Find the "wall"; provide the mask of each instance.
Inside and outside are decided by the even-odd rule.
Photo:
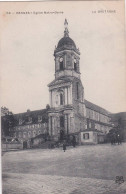
[[[15,127],[15,131],[14,135],[15,137],[21,139],[19,138],[28,139],[34,137],[40,134],[44,134],[48,132],[48,128],[47,123],[41,123],[39,124],[34,124],[21,126],[17,126]]]
[[[57,86],[57,88],[52,89],[50,92],[50,105],[52,109],[52,107],[57,108],[62,108],[64,106],[70,104],[68,105],[72,104],[72,86],[70,85],[63,85],[61,89],[60,86],[61,85]],[[60,105],[60,94],[64,95],[63,96],[63,105]]]
[[[100,114],[102,113],[97,112],[94,110],[87,108],[86,107],[86,112],[87,118],[88,118],[101,122],[108,124],[109,124],[110,120],[110,117],[106,115]]]
[[[97,137],[97,133],[92,131],[88,131],[84,132],[81,132],[81,144],[97,144],[98,142]],[[83,136],[84,134],[88,133],[89,135],[89,139],[84,139]]]
[[[80,78],[80,74],[79,73],[80,69],[79,64],[79,57],[77,53],[71,50],[63,51],[65,50],[61,51],[57,53],[56,52],[55,59],[55,78],[61,77],[64,76],[74,76],[78,78]],[[63,60],[63,68],[64,68],[61,72],[60,69],[60,63],[59,61],[62,56]],[[77,73],[74,69],[74,61],[75,57],[77,61]]]
[[[87,108],[86,108],[87,124],[87,128],[91,130],[92,128],[92,130],[96,129],[100,131],[101,131],[106,134],[107,133],[108,133],[111,128],[110,123],[110,117],[106,115],[104,115],[91,109]]]
[[[105,141],[105,136],[103,135],[98,135],[98,143],[104,143]]]
[[[7,151],[15,149],[23,149],[23,144],[19,143],[10,143],[12,144],[8,143],[4,143],[3,145],[2,143],[2,151]]]

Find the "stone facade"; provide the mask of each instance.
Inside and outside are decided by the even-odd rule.
[[[49,89],[50,97],[50,108],[51,108],[49,112],[49,133],[52,139],[62,140],[65,136],[67,136],[71,134],[79,133],[81,129],[85,129],[85,119],[84,114],[85,110],[84,97],[84,90],[80,77],[80,63],[79,65],[80,56],[79,58],[80,53],[76,46],[74,42],[69,36],[68,28],[66,27],[65,26],[64,36],[59,42],[57,47],[54,52],[55,62],[55,80],[53,81],[48,85]]]
[[[33,111],[28,111],[24,113],[14,114],[15,125],[12,129],[11,127],[10,130],[11,136],[12,136],[19,139],[21,141],[28,140],[37,136],[41,134],[47,134],[48,132],[48,119],[47,110],[45,109],[41,110]]]
[[[98,137],[96,142],[92,138],[97,134],[98,136],[98,131],[100,131],[104,134],[108,133],[111,127],[110,122],[110,118],[107,111],[85,100],[84,99],[84,88],[80,76],[80,53],[75,44],[73,40],[69,37],[69,33],[66,21],[65,22],[65,26],[64,37],[59,41],[57,46],[54,51],[55,63],[55,80],[48,85],[49,89],[50,97],[50,106],[51,108],[48,115],[49,117],[49,133],[52,139],[57,139],[57,140],[61,139],[66,136],[73,135],[77,135],[78,137],[77,139],[83,142],[82,138],[81,133],[86,130],[90,131],[89,134],[89,138],[86,142],[94,141],[94,143],[98,142]]]
[[[107,134],[112,126],[110,122],[111,120],[111,115],[110,117],[109,112],[102,108],[86,100],[85,99],[86,112],[87,124],[86,128],[90,130],[94,130],[93,129],[103,132],[105,134]]]

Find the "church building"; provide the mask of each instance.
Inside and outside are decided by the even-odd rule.
[[[76,135],[76,140],[85,143],[97,143],[98,139],[98,128],[101,132],[101,136],[99,132],[99,134],[103,140],[104,132],[108,132],[111,126],[109,122],[110,120],[109,116],[107,111],[97,106],[92,104],[84,99],[84,89],[83,85],[81,81],[80,72],[80,53],[76,46],[75,42],[69,37],[68,23],[66,19],[64,25],[65,26],[64,37],[60,39],[57,46],[54,51],[55,63],[55,79],[48,85],[49,89],[50,101],[50,108],[48,116],[49,118],[49,133],[52,139],[58,140],[58,139],[62,140],[64,136],[72,135]],[[84,133],[85,129],[91,132]],[[94,113],[94,116],[89,117]],[[90,141],[90,137],[92,137]],[[96,113],[96,118],[95,116]]]
[[[50,107],[42,110],[30,111],[30,110],[24,113],[14,114],[15,125],[9,129],[11,135],[23,141],[26,141],[32,138],[36,138],[39,134],[39,138],[42,135],[49,135],[49,139],[56,141],[61,141],[68,138],[76,138],[76,142],[80,144],[94,144],[101,143],[105,142],[106,135],[112,127],[110,120],[111,120],[110,113],[106,110],[88,101],[84,97],[84,87],[81,80],[80,65],[80,52],[76,45],[74,41],[70,38],[68,28],[68,23],[65,19],[64,28],[64,36],[59,41],[54,51],[55,67],[55,78],[52,82],[48,84],[50,100]]]

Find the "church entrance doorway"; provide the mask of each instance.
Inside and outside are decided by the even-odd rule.
[[[64,116],[60,116],[60,140],[62,141],[64,138],[65,133],[64,132]]]
[[[64,130],[62,128],[60,131],[60,139],[61,141],[64,140]]]

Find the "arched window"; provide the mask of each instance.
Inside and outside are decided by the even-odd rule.
[[[29,130],[28,135],[28,137],[31,137],[31,132]]]
[[[63,67],[63,58],[61,57],[59,61],[60,63],[60,70],[61,72],[64,68]]]
[[[79,99],[79,83],[77,81],[76,86],[77,99]]]
[[[36,135],[36,131],[33,131],[33,137],[37,136]]]
[[[77,71],[77,62],[75,58],[74,61],[74,70]]]
[[[63,95],[64,94],[60,93],[60,105],[63,105]]]
[[[64,127],[64,116],[61,116],[60,119],[60,127]]]
[[[23,120],[21,119],[19,119],[19,124],[20,126],[23,122]]]
[[[19,133],[19,138],[23,137],[22,136],[22,133],[20,131]]]

